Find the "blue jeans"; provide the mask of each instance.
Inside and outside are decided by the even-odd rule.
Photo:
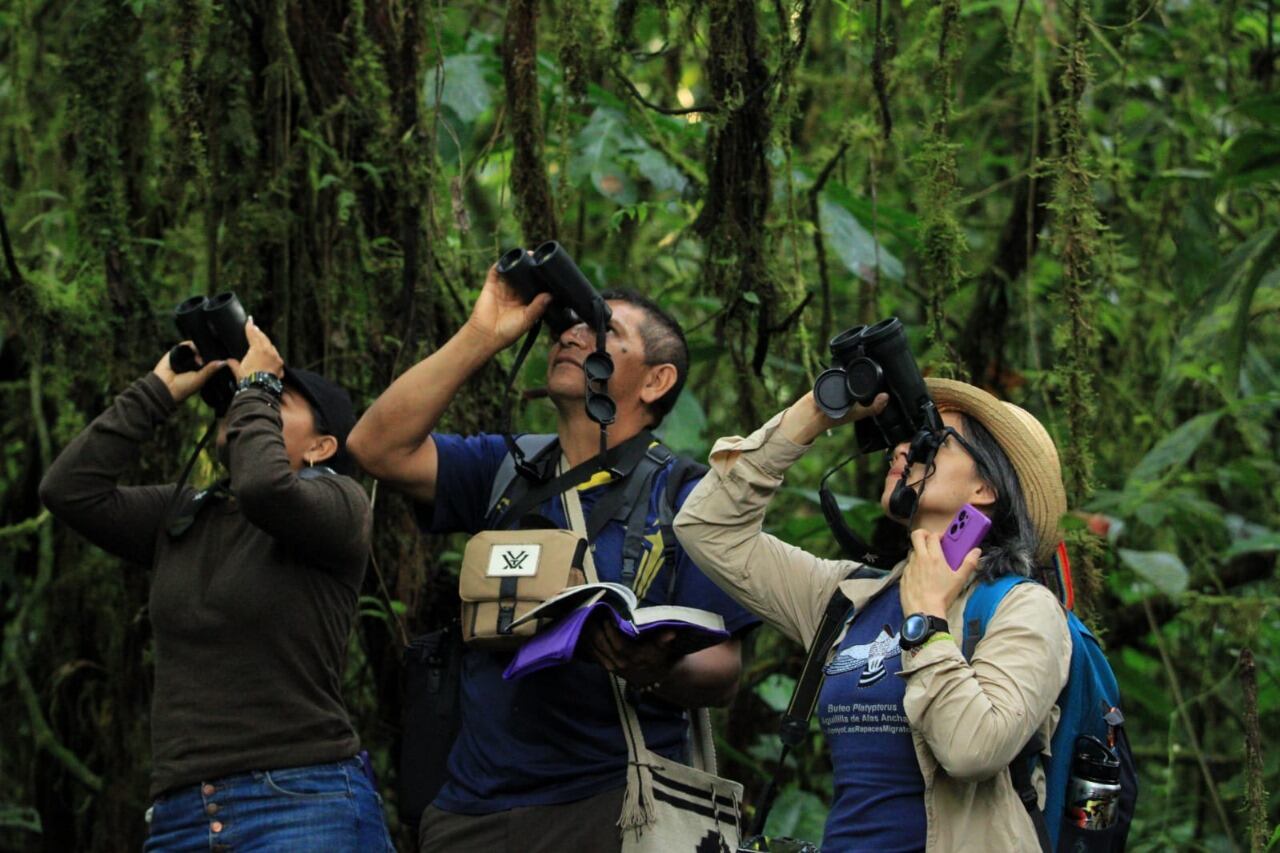
[[[144,846],[145,853],[195,853],[245,853],[316,850],[357,853],[394,851],[383,817],[380,799],[357,757],[334,763],[238,774],[167,792],[156,799],[150,811],[148,838]]]

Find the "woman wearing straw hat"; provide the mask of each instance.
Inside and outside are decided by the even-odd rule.
[[[1047,745],[1057,718],[1055,702],[1067,679],[1071,645],[1064,614],[1054,594],[1039,584],[1019,584],[1003,598],[969,661],[960,651],[961,623],[973,582],[1012,573],[1028,575],[1051,558],[1066,503],[1056,448],[1041,424],[1027,412],[964,383],[930,378],[926,383],[947,429],[932,466],[907,466],[907,444],[894,448],[880,503],[888,511],[894,488],[910,487],[919,495],[913,517],[894,519],[910,528],[910,554],[885,577],[849,579],[856,562],[821,559],[762,531],[763,516],[788,467],[826,430],[877,412],[886,396],[836,422],[822,413],[810,393],[749,436],[719,439],[711,453],[711,471],[689,497],[675,522],[677,537],[704,572],[747,607],[808,648],[837,587],[854,604],[853,617],[832,644],[817,708],[834,767],[834,794],[821,849],[893,851],[1038,850],[1036,831],[1010,780],[1008,766],[1034,736]],[[964,504],[979,508],[993,523],[985,541],[953,572],[941,553],[939,538]],[[904,618],[920,614],[929,630],[901,644]],[[1039,770],[1035,785],[1044,797]]]

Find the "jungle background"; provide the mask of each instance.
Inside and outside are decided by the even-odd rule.
[[[1038,413],[1060,442],[1074,514],[1068,520],[1081,612],[1099,630],[1120,679],[1143,784],[1131,850],[1266,850],[1280,838],[1280,698],[1276,552],[1280,545],[1280,98],[1274,0],[547,0],[400,2],[262,0],[0,0],[0,609],[0,849],[53,851],[139,849],[145,831],[150,677],[146,570],[108,557],[50,519],[36,498],[37,482],[60,448],[175,341],[171,308],[189,294],[235,290],[291,363],[322,370],[351,388],[360,407],[458,328],[499,250],[558,238],[598,286],[634,286],[668,305],[688,329],[694,362],[688,389],[664,429],[670,445],[702,458],[717,435],[745,433],[806,390],[827,358],[825,341],[844,326],[899,315],[926,370],[972,380]],[[376,542],[348,668],[347,696],[380,774],[393,833],[409,849],[395,798],[403,642],[453,613],[459,541],[420,538],[405,500],[376,491]],[[800,649],[759,630],[738,701],[718,717],[723,766],[757,800],[777,754],[776,717],[802,660]],[[774,533],[817,552],[835,555],[814,492],[822,472],[848,454],[852,436],[832,435],[797,466],[768,520]],[[832,780],[819,735],[789,764],[772,831],[817,839]],[[457,431],[501,428],[507,355],[467,386],[442,426]],[[203,429],[207,413],[191,402],[156,439],[137,481],[172,480]],[[851,520],[871,532],[883,461],[864,458],[834,478]],[[553,414],[537,393],[546,364],[538,349],[522,374],[518,425],[545,430]],[[196,468],[198,481],[216,477],[211,459]]]

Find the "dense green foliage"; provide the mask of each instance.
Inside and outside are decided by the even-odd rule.
[[[632,285],[667,303],[689,328],[696,366],[665,434],[674,446],[702,456],[717,435],[746,432],[807,389],[833,330],[895,313],[909,323],[922,365],[985,385],[1040,414],[1059,440],[1074,509],[1071,543],[1089,620],[1103,632],[1124,690],[1144,784],[1133,849],[1266,849],[1278,820],[1280,700],[1276,551],[1280,546],[1280,100],[1273,0],[659,0],[421,4],[190,0],[0,0],[0,412],[0,604],[5,625],[0,675],[0,849],[136,850],[144,831],[150,655],[146,573],[97,552],[41,512],[35,487],[54,454],[173,340],[167,312],[186,294],[235,289],[292,363],[318,367],[347,384],[364,403],[456,329],[499,248],[558,236],[599,285]],[[396,652],[405,637],[451,612],[457,541],[422,541],[402,500],[378,492],[376,546],[349,669],[348,696],[383,777],[392,821],[400,694]],[[772,631],[759,631],[741,698],[720,722],[727,767],[756,796],[777,752],[772,721],[801,657]],[[818,552],[832,552],[813,492],[822,472],[849,452],[849,436],[834,435],[798,465],[769,521],[776,534]],[[814,748],[798,757],[772,823],[778,831],[817,837],[831,778],[815,733]],[[504,407],[498,365],[471,384],[447,417],[450,430],[498,429]],[[138,481],[174,477],[204,425],[193,403],[148,453]],[[838,478],[852,519],[871,531],[882,470],[877,458]],[[519,422],[545,429],[551,409],[529,393]],[[536,389],[546,362],[534,354],[523,381]]]

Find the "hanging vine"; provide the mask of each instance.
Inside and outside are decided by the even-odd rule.
[[[138,101],[146,101],[142,58],[138,51],[139,20],[113,3],[94,1],[80,9],[84,16],[73,56],[66,69],[68,82],[74,91],[72,125],[78,160],[82,206],[87,226],[84,231],[101,264],[109,303],[122,326],[150,325],[150,312],[141,284],[142,268],[136,255],[137,235],[131,224],[142,214],[138,207],[137,183],[143,180],[141,170],[132,174],[121,169],[123,164],[143,163],[148,124],[130,120],[138,115]],[[138,329],[128,328],[126,333],[115,336],[115,353],[120,361],[132,361],[129,345]]]
[[[1054,164],[1056,179],[1050,206],[1056,221],[1053,246],[1062,267],[1061,298],[1065,322],[1055,329],[1055,347],[1059,355],[1054,379],[1066,413],[1067,435],[1063,447],[1062,467],[1070,506],[1081,506],[1091,493],[1093,457],[1091,442],[1096,414],[1096,391],[1094,385],[1098,359],[1095,258],[1098,252],[1101,225],[1094,199],[1087,139],[1083,128],[1082,103],[1091,75],[1087,52],[1089,12],[1085,1],[1075,5],[1074,24],[1062,73],[1063,99],[1057,109],[1057,131],[1060,153]],[[1084,601],[1091,600],[1100,586],[1102,547],[1097,538],[1077,530],[1068,538]]]
[[[537,74],[537,30],[538,0],[510,0],[505,20],[502,55],[508,123],[508,135],[512,142],[511,187],[516,203],[515,213],[520,222],[525,242],[532,243],[558,238],[556,210],[543,158],[544,138]]]
[[[709,0],[707,79],[718,112],[711,118],[706,144],[707,190],[694,229],[705,241],[704,278],[710,290],[724,300],[726,309],[719,322],[720,336],[732,342],[729,351],[737,368],[742,409],[754,419],[760,413],[750,375],[761,376],[767,354],[773,319],[778,315],[778,293],[768,260],[770,248],[765,222],[770,200],[770,172],[766,156],[773,121],[763,94],[771,79],[761,57],[756,6],[749,0]],[[754,339],[749,357],[745,340]],[[756,316],[752,337],[750,316]]]
[[[1053,245],[1062,266],[1062,300],[1066,322],[1057,329],[1059,364],[1056,373],[1067,416],[1068,436],[1063,461],[1068,497],[1076,506],[1090,494],[1092,479],[1091,429],[1096,412],[1096,393],[1093,384],[1097,361],[1095,258],[1101,226],[1094,200],[1087,141],[1082,125],[1082,102],[1090,77],[1087,49],[1088,4],[1081,2],[1076,6],[1074,29],[1061,79],[1065,95],[1057,114],[1058,140],[1061,152],[1054,165],[1057,176],[1050,206],[1056,218]]]
[[[962,277],[961,260],[967,246],[965,237],[954,212],[954,197],[957,185],[956,145],[948,139],[954,91],[955,50],[962,44],[959,20],[960,0],[938,0],[936,10],[938,18],[938,48],[932,82],[937,102],[920,155],[923,176],[919,206],[922,212],[922,269],[928,296],[926,311],[930,343],[938,352],[933,362],[935,374],[946,377],[959,377],[959,361],[946,333],[943,302],[958,287]]]
[[[800,228],[802,219],[798,209],[791,127],[799,111],[795,93],[795,73],[803,59],[814,9],[814,0],[803,0],[797,7],[789,9],[779,0],[775,0],[775,12],[784,47],[784,58],[777,74],[778,95],[773,111],[775,118],[775,144],[782,152],[786,185],[788,242],[790,246],[791,272],[782,278],[785,303],[781,308],[782,322],[774,321],[771,333],[793,332],[795,340],[794,351],[799,353],[802,365],[807,375],[816,376],[820,369],[808,323],[799,321],[804,307],[813,297],[807,291],[800,253]]]

